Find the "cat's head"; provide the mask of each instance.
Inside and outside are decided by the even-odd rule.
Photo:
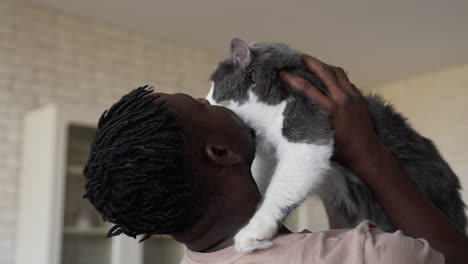
[[[300,53],[290,48],[284,44],[262,42],[248,45],[242,40],[238,38],[233,38],[231,42],[231,53],[229,57],[220,63],[211,76],[212,86],[207,98],[212,104],[223,104],[230,101],[241,103],[247,100],[249,90],[255,93],[260,100],[268,104],[276,104],[286,99],[293,91],[282,82],[279,76],[279,71],[284,70],[289,71],[298,75],[308,80],[325,92],[326,91],[321,81],[312,73],[307,70],[302,62]]]

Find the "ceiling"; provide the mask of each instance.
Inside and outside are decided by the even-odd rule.
[[[391,80],[404,78],[416,74],[461,64],[468,63],[468,1],[412,0],[396,0],[388,1],[366,0],[342,1],[328,0],[316,1],[240,0],[223,1],[218,0],[44,0],[22,0],[59,9],[65,12],[112,24],[150,35],[154,37],[206,50],[222,57],[228,53],[228,43],[233,36],[238,36],[249,42],[272,41],[284,42],[295,48],[306,52],[330,63],[342,66],[348,70],[351,77],[357,84],[370,87],[376,84]]]

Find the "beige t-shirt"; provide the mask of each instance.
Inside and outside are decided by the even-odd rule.
[[[276,244],[270,249],[256,251],[250,254],[237,253],[233,246],[211,253],[200,253],[187,250],[181,263],[186,264],[212,263],[223,264],[285,263],[292,264],[304,263],[325,264],[339,264],[343,263],[358,264],[381,264],[403,264],[407,263],[414,264],[434,264],[445,263],[443,255],[437,251],[433,250],[425,240],[407,237],[400,231],[393,233],[386,233],[377,228],[369,221],[364,221],[354,229],[332,230],[316,233],[305,232],[280,235],[272,241]]]

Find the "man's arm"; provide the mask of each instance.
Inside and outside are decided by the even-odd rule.
[[[307,81],[289,73],[285,72],[280,73],[283,79],[290,87],[301,91],[318,103],[330,114],[330,118],[335,131],[335,144],[337,152],[337,158],[352,168],[362,180],[366,182],[393,225],[409,236],[426,239],[434,249],[439,250],[445,257],[447,263],[468,263],[468,240],[456,226],[428,200],[420,193],[416,187],[404,173],[390,151],[382,143],[375,132],[365,98],[361,93],[348,79],[344,71],[340,68],[327,65],[314,58],[306,56],[303,63],[322,80],[329,90],[329,97],[324,96],[317,88]]]

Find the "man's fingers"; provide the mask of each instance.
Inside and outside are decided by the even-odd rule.
[[[350,82],[346,73],[341,67],[331,66],[333,67],[331,67],[334,72],[338,82],[342,90],[350,94],[356,95],[357,94],[361,94],[361,92]]]
[[[306,80],[285,71],[280,72],[280,76],[287,85],[294,89],[298,90],[302,92],[315,101],[325,110],[329,112],[330,110],[330,100],[324,95],[312,84]]]
[[[311,57],[307,55],[303,55],[303,62],[307,67],[308,69],[314,73],[323,81],[330,93],[332,97],[336,95],[343,92],[340,89],[339,85],[335,76],[335,74],[330,67],[326,64],[315,58]]]
[[[345,72],[342,68],[334,66],[331,66],[332,71],[333,70],[339,84],[342,89],[347,90],[348,90],[350,86],[350,82]]]
[[[357,95],[364,96],[360,90],[353,84],[351,82],[351,89],[355,95]]]

